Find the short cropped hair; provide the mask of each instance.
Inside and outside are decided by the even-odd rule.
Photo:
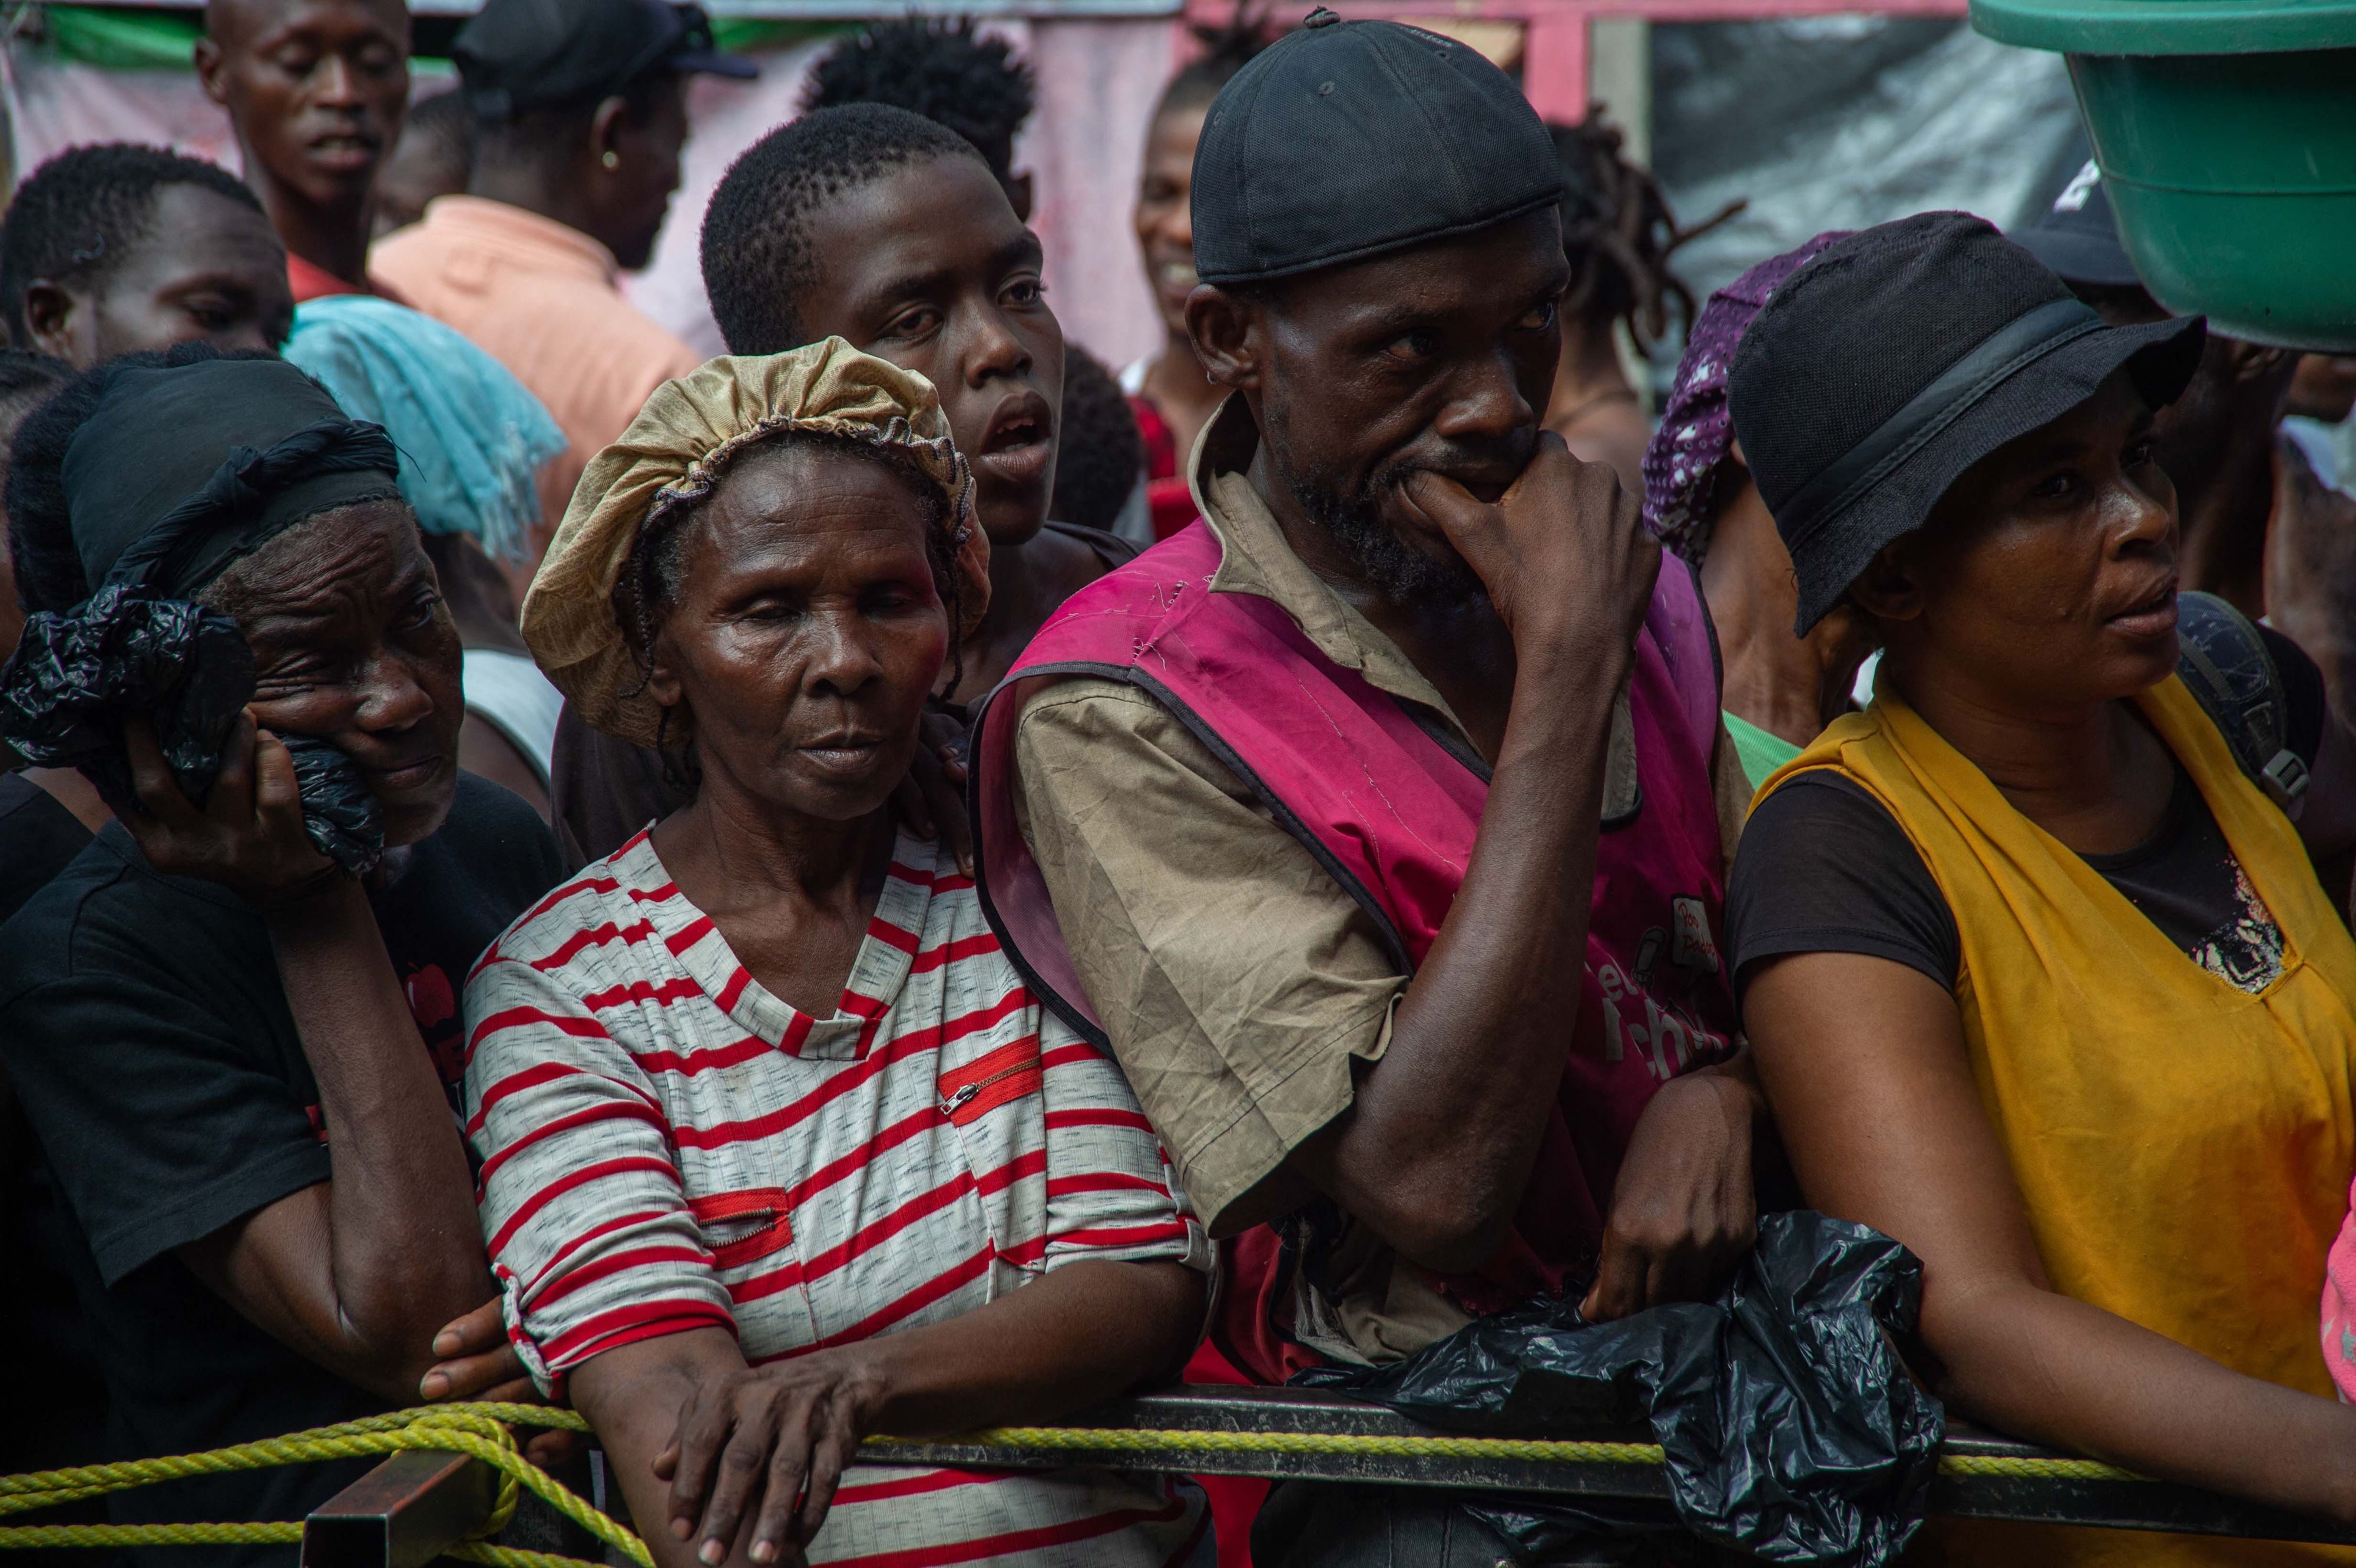
[[[712,314],[732,355],[771,354],[799,347],[805,340],[802,306],[814,282],[818,259],[806,235],[809,216],[824,204],[901,168],[947,156],[982,159],[971,143],[917,113],[883,104],[864,103],[816,111],[767,134],[739,157],[721,181],[707,210],[701,235],[701,265]]]
[[[1062,521],[1110,531],[1134,493],[1145,471],[1146,453],[1139,424],[1117,379],[1104,364],[1077,345],[1066,342],[1057,456],[1050,514]]]
[[[909,17],[874,23],[841,41],[816,64],[803,100],[804,112],[858,103],[880,103],[907,110],[946,127],[970,142],[1003,184],[1012,177],[1013,142],[1036,105],[1033,73],[1001,39],[978,36],[971,18]]]
[[[0,309],[11,336],[21,344],[28,338],[24,306],[26,290],[37,280],[99,287],[145,238],[157,194],[170,185],[194,185],[262,213],[259,200],[245,185],[218,166],[156,147],[125,144],[107,144],[72,149],[45,163],[18,187],[0,231]]]

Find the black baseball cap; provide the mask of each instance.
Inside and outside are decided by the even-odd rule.
[[[714,74],[747,81],[758,75],[753,61],[716,48],[708,19],[699,6],[658,0],[488,0],[455,38],[452,52],[470,103],[479,116],[495,121],[522,112],[590,101],[616,92],[654,70]]]
[[[1346,21],[1322,6],[1301,27],[1255,57],[1219,91],[1208,112],[1194,164],[1192,206],[1194,258],[1201,281],[1219,285],[1271,280],[1374,256],[1475,230],[1560,203],[1563,178],[1544,124],[1509,77],[1472,48],[1422,29],[1386,20]]]
[[[2206,325],[2198,316],[2112,328],[2038,259],[1980,219],[1960,212],[1932,212],[1863,230],[1829,248],[1774,292],[1743,334],[1730,371],[1730,408],[1743,456],[1792,557],[1800,592],[1794,634],[1804,634],[1833,607],[1884,546],[1923,525],[1939,499],[1975,462],[2087,401],[2114,371],[2125,367],[2151,407],[2173,403],[2198,367]]]
[[[2074,284],[2104,287],[2144,286],[2119,237],[2115,219],[2097,165],[2089,157],[2063,186],[2045,212],[2011,237],[2062,278]]]

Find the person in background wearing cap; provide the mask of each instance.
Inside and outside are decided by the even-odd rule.
[[[1056,1010],[1117,1055],[1225,1252],[1228,1275],[1214,1339],[1239,1369],[1271,1385],[1308,1364],[1397,1360],[1471,1320],[1600,1270],[1584,1307],[1599,1318],[1709,1292],[1751,1237],[1754,1088],[1727,1063],[1734,1023],[1715,943],[1730,803],[1748,793],[1721,728],[1705,615],[1689,571],[1661,559],[1608,467],[1580,463],[1539,425],[1562,341],[1556,306],[1571,281],[1558,216],[1563,179],[1546,130],[1509,79],[1472,50],[1413,27],[1319,14],[1238,71],[1211,107],[1195,162],[1191,347],[1230,395],[1200,443],[1194,478],[1205,519],[1075,596],[1044,628],[977,720],[975,833],[992,926]],[[1258,1562],[1479,1561],[1505,1555],[1494,1535],[1429,1494],[1280,1486],[1260,1517]]]
[[[2304,367],[2328,359],[2212,333],[2184,394],[2155,418],[2157,456],[2177,489],[2183,585],[2217,595],[2289,636],[2321,669],[2336,712],[2356,714],[2356,501],[2322,478],[2285,420]],[[2143,285],[2121,241],[2098,167],[2089,159],[2035,224],[2013,236],[2114,325],[2162,320],[2167,314]],[[2350,880],[2344,865],[2331,872],[2335,886]]]
[[[646,264],[680,177],[680,156],[688,134],[685,83],[692,72],[751,79],[751,62],[716,50],[701,10],[659,0],[491,0],[458,34],[453,50],[477,123],[467,195],[433,200],[423,221],[377,243],[372,266],[408,303],[457,328],[498,359],[553,414],[571,445],[543,473],[545,526],[552,528],[589,457],[619,436],[656,385],[693,370],[701,356],[627,304],[616,285],[618,273]]]
[[[2295,351],[2211,333],[2199,367],[2181,396],[2157,415],[2154,436],[2158,460],[2177,488],[2182,576],[2187,587],[2221,596],[2254,618],[2268,613],[2265,543],[2277,490],[2277,429],[2301,355]],[[2012,236],[2115,326],[2156,322],[2169,315],[2146,288],[2118,236],[2115,216],[2096,165],[2089,160],[2065,185],[2046,214]]]
[[[2356,839],[2351,732],[2327,714],[2319,678],[2287,639],[2238,634],[2276,666],[2281,750],[2242,762],[2253,709],[2209,711],[2179,676],[2179,627],[2213,628],[2220,600],[2179,598],[2176,503],[2153,427],[2202,362],[2199,319],[2109,325],[2030,254],[1967,214],[1931,212],[1860,232],[1832,246],[1773,293],[1740,339],[1729,388],[1737,436],[1794,561],[1801,632],[1842,603],[1873,623],[1885,647],[1873,705],[1839,720],[1768,784],[1747,825],[1728,898],[1728,937],[1759,1072],[1808,1205],[1889,1233],[1923,1259],[1921,1371],[1957,1414],[2157,1478],[2356,1521],[2356,1412],[2336,1402],[2318,1337],[2317,1298],[2356,1161],[2356,945],[2311,865]],[[1931,1562],[2257,1563],[2315,1560],[2311,1548],[1939,1520],[1922,1549]],[[2259,780],[2284,783],[2309,770],[2297,824]]]
[[[1691,564],[1699,577],[1720,649],[1725,723],[1754,789],[1853,704],[1851,692],[1859,668],[1874,644],[1869,621],[1838,606],[1802,637],[1791,631],[1798,595],[1790,557],[1736,442],[1726,397],[1730,362],[1743,331],[1774,289],[1847,233],[1835,231],[1762,263],[1712,295],[1694,320],[1662,420],[1643,456],[1644,522],[1667,549]]]
[[[401,135],[409,91],[410,16],[402,0],[209,0],[193,57],[203,91],[229,113],[241,149],[245,173],[286,248],[289,281],[296,302],[327,295],[370,292],[365,263],[372,231],[372,191],[379,166]]]

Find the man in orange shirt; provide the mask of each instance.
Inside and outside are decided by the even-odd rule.
[[[371,270],[412,305],[456,328],[500,360],[552,411],[571,446],[543,471],[552,527],[590,456],[619,437],[655,385],[694,369],[701,356],[630,306],[616,287],[618,272],[645,265],[680,179],[680,154],[688,134],[684,87],[691,72],[751,78],[752,63],[715,50],[701,11],[656,0],[577,0],[561,8],[540,0],[491,0],[458,35],[453,50],[479,127],[467,194],[434,199],[423,220],[380,242],[371,257]]]
[[[246,176],[286,249],[289,281],[296,302],[323,295],[372,292],[366,273],[374,182],[380,165],[401,134],[408,98],[411,20],[403,0],[209,0],[193,57],[205,93],[229,112],[239,141]]]

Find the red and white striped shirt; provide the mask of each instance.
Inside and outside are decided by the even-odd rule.
[[[712,920],[679,894],[644,832],[527,912],[486,954],[466,987],[468,1133],[483,1160],[480,1213],[513,1340],[544,1389],[602,1350],[707,1326],[732,1328],[751,1364],[953,1318],[1076,1260],[1177,1260],[1207,1272],[1213,1253],[1119,1069],[1039,1006],[988,929],[973,888],[946,852],[905,833],[834,1016],[810,1017],[768,993],[743,968]],[[809,1554],[815,1563],[1207,1564],[1215,1545],[1200,1493],[1183,1480],[1082,1471],[1012,1475],[862,1466],[849,1475]]]

